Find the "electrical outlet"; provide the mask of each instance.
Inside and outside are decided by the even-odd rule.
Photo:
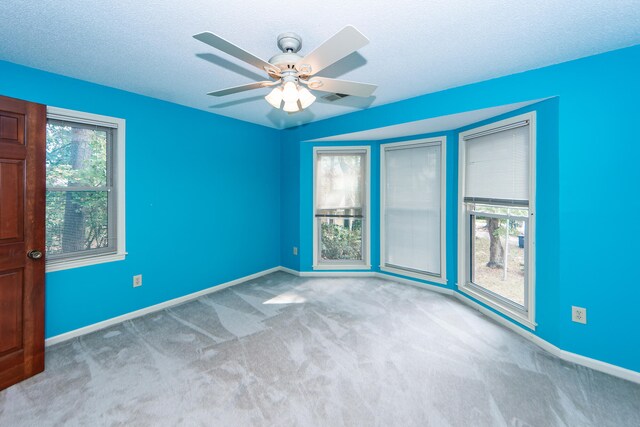
[[[138,287],[142,286],[142,274],[133,276],[133,287]]]
[[[572,321],[575,322],[585,324],[587,323],[587,309],[585,308],[580,307],[572,306]]]
[[[298,255],[298,247],[295,247],[294,245],[293,250],[293,255],[296,256]]]

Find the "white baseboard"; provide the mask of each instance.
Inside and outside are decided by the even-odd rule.
[[[375,273],[370,271],[305,271],[303,272],[298,272],[299,277],[373,277]]]
[[[45,346],[49,346],[114,325],[119,323],[186,302],[217,291],[275,272],[282,270],[281,266],[266,270],[211,287],[202,290],[141,309],[118,316],[77,329],[45,339]]]
[[[453,295],[455,290],[439,285],[431,284],[422,282],[417,280],[399,277],[381,272],[374,272],[373,276],[387,280],[409,285],[429,290],[435,292],[447,295]]]
[[[371,271],[326,271],[322,270],[316,271],[299,271],[286,267],[280,266],[280,271],[286,272],[286,273],[300,277],[374,277],[376,273]]]
[[[454,292],[455,298],[465,304],[470,306],[521,336],[527,339],[560,359],[580,365],[602,372],[636,383],[640,383],[640,372],[635,371],[584,356],[564,350],[537,336],[525,329],[509,321],[500,315],[492,311],[462,294],[458,292]]]
[[[300,277],[300,272],[296,270],[281,266],[279,267],[280,271],[282,271],[288,273],[292,275]]]
[[[386,272],[364,271],[298,271],[285,267],[280,267],[281,271],[300,277],[376,277],[426,289],[436,292],[448,295],[451,295],[455,292],[453,290],[439,285],[427,283],[416,280],[408,279],[385,273]]]

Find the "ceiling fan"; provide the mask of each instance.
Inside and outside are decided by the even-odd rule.
[[[254,89],[276,86],[265,98],[273,107],[279,109],[284,101],[283,110],[289,113],[295,113],[308,107],[317,99],[308,89],[318,91],[363,97],[370,97],[377,87],[376,85],[316,76],[322,70],[368,44],[369,40],[353,26],[347,26],[304,57],[297,53],[303,44],[300,36],[291,32],[280,34],[277,38],[277,44],[282,52],[274,56],[267,62],[217,35],[210,32],[203,32],[192,36],[196,39],[264,71],[273,79],[241,85],[208,93],[210,95],[219,97]]]

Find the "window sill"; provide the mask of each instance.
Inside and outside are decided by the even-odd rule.
[[[126,252],[124,253],[110,254],[106,255],[76,259],[47,263],[45,269],[47,273],[92,265],[124,260],[127,254]]]
[[[532,317],[528,316],[527,314],[516,310],[497,301],[492,299],[477,291],[467,285],[458,285],[458,289],[463,293],[473,298],[515,321],[530,329],[535,331],[537,325]]]
[[[434,275],[424,274],[398,269],[391,267],[384,266],[380,266],[380,271],[390,273],[401,276],[409,277],[426,281],[443,285],[447,285],[447,281],[445,277],[439,277]]]
[[[312,270],[371,270],[371,266],[369,265],[358,264],[354,265],[340,264],[325,264],[321,265],[316,265],[312,266]]]

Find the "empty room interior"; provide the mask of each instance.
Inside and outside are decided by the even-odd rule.
[[[4,1],[0,23],[0,426],[640,426],[640,286],[635,275],[640,243],[633,218],[639,209],[640,0],[528,1],[484,0],[264,2],[181,1]]]

